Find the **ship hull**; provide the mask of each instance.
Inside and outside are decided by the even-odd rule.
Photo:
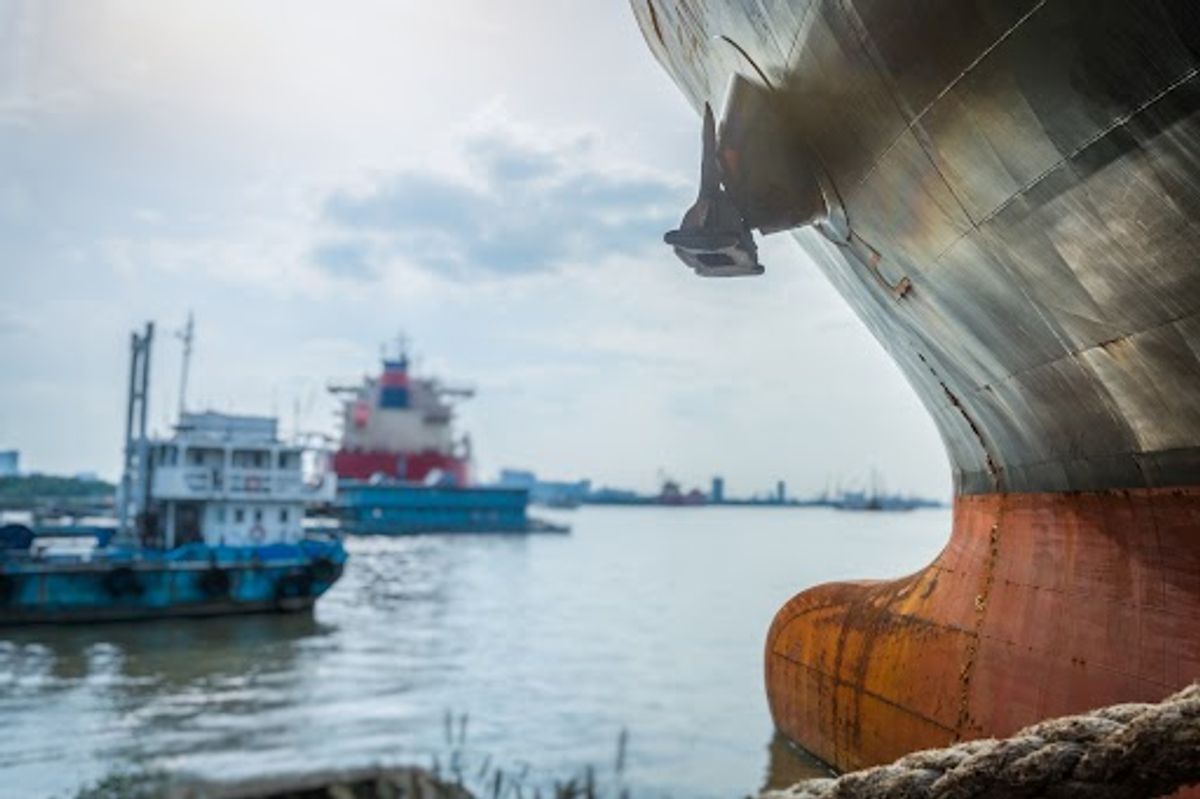
[[[1200,79],[1200,10],[1191,2],[1100,3],[1063,0],[942,0],[923,4],[890,0],[632,0],[649,47],[699,113],[707,102],[718,108],[732,74],[767,83],[785,125],[786,144],[816,174],[839,223],[796,231],[800,244],[898,364],[935,421],[951,462],[956,490],[954,530],[944,553],[921,573],[895,582],[822,586],[802,593],[779,612],[767,643],[767,692],[776,724],[791,739],[843,769],[878,763],[919,747],[1006,733],[1045,716],[1125,701],[1159,699],[1200,676],[1200,505]]]
[[[965,738],[1008,735],[1041,719],[1082,712],[1112,701],[1157,701],[1200,675],[1200,552],[1194,545],[1200,509],[1200,488],[1067,494],[989,494],[958,498],[951,541],[930,567],[895,581],[829,584],[804,591],[781,609],[770,629],[766,651],[766,683],[778,729],[826,761],[850,770],[892,760],[913,749],[940,747]]]
[[[433,451],[425,451],[409,453],[378,450],[359,451],[342,449],[335,453],[333,459],[333,470],[339,479],[366,481],[379,474],[385,477],[419,483],[432,476],[439,475],[458,486],[469,486],[469,460],[465,457]]]
[[[87,560],[52,556],[0,555],[0,626],[49,623],[83,623],[306,611],[342,576],[347,553],[338,541],[306,541],[298,545],[272,545],[260,547],[210,547],[193,545],[169,552],[152,551],[104,553]]]

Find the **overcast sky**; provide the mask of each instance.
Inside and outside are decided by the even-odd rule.
[[[531,468],[548,477],[588,476],[601,483],[651,489],[661,471],[693,485],[723,473],[732,492],[757,492],[784,478],[795,493],[864,481],[874,466],[890,488],[949,496],[948,468],[934,427],[899,372],[788,236],[764,241],[764,278],[702,281],[679,264],[660,240],[694,198],[700,122],[648,53],[624,0],[357,2],[60,2],[0,0],[0,363],[0,448],[19,447],[26,470],[112,474],[118,469],[129,331],[149,318],[161,326],[153,364],[152,421],[165,430],[176,409],[180,347],[170,335],[193,309],[198,327],[190,406],[281,415],[290,430],[298,404],[301,427],[334,431],[333,404],[323,386],[375,369],[381,342],[404,330],[415,345],[421,370],[479,390],[460,413],[484,477],[507,465]]]

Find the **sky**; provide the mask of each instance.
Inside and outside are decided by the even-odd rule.
[[[474,440],[477,473],[486,478],[505,466],[529,468],[548,478],[589,477],[598,484],[652,490],[663,476],[702,486],[719,473],[733,495],[762,492],[784,479],[793,495],[864,484],[875,469],[888,489],[949,497],[949,468],[933,423],[892,362],[787,233],[760,241],[766,276],[704,281],[683,267],[660,240],[695,197],[701,122],[646,49],[627,3],[545,0],[408,2],[112,1],[0,0],[0,420],[0,448],[19,448],[24,470],[115,476],[119,467],[130,330],[156,321],[150,415],[153,427],[166,432],[177,411],[181,347],[175,335],[191,310],[197,326],[188,408],[278,414],[285,428],[336,433],[335,406],[326,384],[353,381],[376,368],[381,345],[404,333],[421,371],[478,391],[460,409],[459,424]]]

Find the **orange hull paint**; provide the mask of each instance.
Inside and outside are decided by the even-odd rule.
[[[849,770],[890,761],[916,749],[943,746],[960,739],[1006,735],[1040,720],[1124,701],[1157,701],[1200,677],[1200,488],[1076,493],[967,495],[956,498],[952,539],[935,561],[921,572],[895,581],[828,584],[801,593],[780,609],[769,632],[766,655],[767,693],[775,722],[782,732],[831,764]]]

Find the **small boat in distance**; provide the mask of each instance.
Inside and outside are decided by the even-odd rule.
[[[336,483],[324,471],[324,454],[279,438],[276,418],[182,411],[173,436],[154,440],[145,431],[152,324],[143,333],[133,335],[124,473],[118,493],[118,524],[113,541],[90,548],[35,545],[33,529],[19,524],[0,527],[0,624],[138,619],[308,609],[341,575],[347,557],[337,537],[307,534],[301,525],[306,507],[333,499]],[[185,353],[190,349],[191,326],[189,321]]]
[[[922,508],[940,507],[938,502],[909,495],[907,496],[897,493],[887,493],[876,469],[871,469],[869,488],[865,490],[859,489],[839,491],[838,495],[829,502],[832,507],[839,510],[854,511],[910,511]]]

